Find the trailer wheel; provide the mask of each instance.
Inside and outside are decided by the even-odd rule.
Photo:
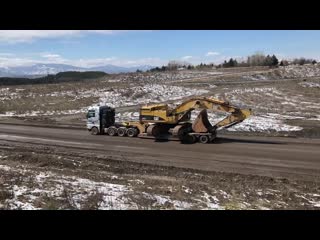
[[[91,135],[98,135],[99,133],[99,131],[97,127],[93,127],[93,129],[92,127],[90,131]]]
[[[196,142],[196,137],[193,135],[184,135],[181,139],[181,143],[186,144],[192,144]]]
[[[208,136],[204,135],[203,135],[199,137],[199,141],[204,144],[208,143],[210,140]]]
[[[130,137],[135,137],[136,136],[138,132],[137,129],[133,128],[129,128],[127,131],[127,136]]]
[[[115,136],[117,133],[117,129],[114,127],[109,127],[107,131],[107,134],[111,136]]]
[[[128,129],[124,128],[120,127],[122,128],[118,128],[117,135],[118,133],[118,136],[124,137],[126,134],[127,130]]]

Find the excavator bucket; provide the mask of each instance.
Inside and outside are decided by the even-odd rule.
[[[213,127],[209,121],[208,119],[208,115],[206,109],[203,109],[199,114],[192,124],[192,128],[195,133],[204,133],[209,132],[211,131]]]

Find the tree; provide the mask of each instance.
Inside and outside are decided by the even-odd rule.
[[[228,67],[234,67],[234,61],[231,57],[228,63]]]
[[[312,62],[313,65],[317,63],[316,59],[315,61],[314,59]]]
[[[264,54],[260,52],[258,52],[248,57],[247,61],[248,65],[253,66],[263,66],[265,64],[265,60],[266,58]]]
[[[272,65],[271,63],[272,66],[276,66],[280,63],[279,62],[275,55],[273,55],[272,58],[272,63],[271,61]]]
[[[268,66],[272,66],[273,64],[273,58],[268,55],[266,56],[268,57],[266,57],[263,65]]]
[[[281,60],[280,64],[278,65],[283,66],[288,66],[289,64],[290,63],[286,60]]]
[[[223,64],[222,63],[222,67],[228,67],[228,64],[226,60],[225,60]]]

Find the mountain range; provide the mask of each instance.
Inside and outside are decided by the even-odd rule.
[[[0,77],[35,77],[44,76],[50,74],[56,74],[60,72],[73,71],[81,71],[79,72],[88,71],[100,71],[105,72],[110,74],[123,73],[132,72],[136,72],[138,69],[144,71],[154,68],[154,66],[145,65],[133,67],[123,67],[112,65],[106,65],[98,67],[92,67],[88,68],[72,66],[73,65],[59,64],[36,64],[28,66],[6,67],[0,67]]]

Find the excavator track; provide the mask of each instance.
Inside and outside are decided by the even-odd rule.
[[[155,124],[153,125],[148,126],[147,131],[147,136],[152,136],[157,137],[163,135],[168,134],[169,128],[170,127],[163,124]]]

